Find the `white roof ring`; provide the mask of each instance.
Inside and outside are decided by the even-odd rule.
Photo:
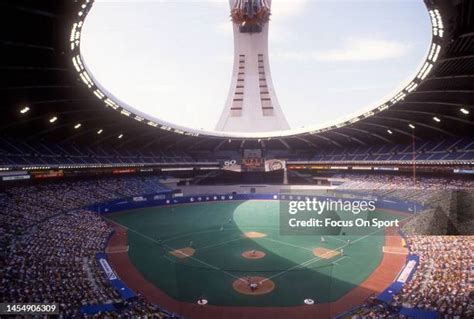
[[[432,71],[442,49],[442,41],[445,33],[443,17],[437,8],[428,9],[432,25],[432,39],[427,56],[415,76],[405,87],[384,103],[359,114],[348,118],[342,121],[323,125],[317,125],[281,131],[251,133],[247,132],[226,132],[199,130],[174,124],[144,113],[122,101],[109,92],[95,79],[82,58],[80,46],[82,28],[88,13],[93,6],[95,0],[82,0],[83,3],[78,11],[76,21],[72,24],[69,42],[73,65],[82,81],[97,98],[103,102],[105,106],[111,108],[125,116],[147,125],[163,130],[186,136],[198,136],[222,138],[249,139],[267,139],[305,135],[314,135],[347,126],[374,115],[393,106],[404,99],[409,94],[415,91],[419,85]]]

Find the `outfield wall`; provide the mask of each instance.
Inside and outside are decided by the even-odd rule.
[[[295,195],[288,194],[282,195],[278,193],[270,194],[257,193],[235,194],[211,194],[197,195],[173,197],[170,191],[156,194],[130,197],[92,205],[87,208],[100,214],[110,213],[148,207],[195,203],[224,201],[235,200],[239,201],[246,200],[304,200],[307,198],[311,199],[315,198],[319,200],[332,199],[338,199],[341,197],[327,196]],[[377,198],[375,205],[377,209],[381,209],[392,210],[407,213],[414,213],[422,211],[424,207],[416,202],[400,200]],[[344,198],[345,201],[356,201],[363,197],[362,193],[359,198]]]
[[[176,187],[182,190],[185,196],[214,194],[219,193],[219,194],[226,193],[251,194],[253,189],[255,193],[260,194],[268,194],[279,193],[283,190],[295,192],[299,190],[307,191],[316,190],[320,191],[327,189],[333,189],[334,187],[323,186],[313,185],[285,185],[245,184],[238,185],[220,185],[216,186],[212,185],[196,185],[182,186]]]

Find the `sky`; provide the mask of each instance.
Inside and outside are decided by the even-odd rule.
[[[317,125],[329,125],[382,104],[412,79],[426,56],[431,39],[431,26],[427,11],[422,0],[273,0],[269,36],[270,63],[272,76],[278,99],[292,129]],[[223,109],[229,89],[233,64],[233,39],[228,0],[96,0],[83,26],[81,50],[84,61],[97,81],[116,97],[135,108],[169,122],[197,129],[213,130]]]

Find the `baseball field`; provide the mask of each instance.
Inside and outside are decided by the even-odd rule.
[[[280,231],[280,205],[278,201],[241,201],[213,202],[155,207],[117,213],[107,215],[107,219],[115,224],[117,232],[107,248],[108,255],[114,268],[126,283],[147,295],[146,291],[156,290],[171,299],[188,305],[204,299],[211,306],[239,308],[291,308],[309,304],[320,305],[332,305],[340,310],[351,305],[351,298],[366,296],[386,288],[404,264],[403,240],[397,236],[387,236],[388,229],[380,229],[364,235],[282,235]],[[376,211],[378,218],[388,220],[396,216],[390,212]],[[140,279],[128,278],[133,271]]]

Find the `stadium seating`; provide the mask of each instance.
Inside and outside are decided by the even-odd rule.
[[[28,142],[2,138],[0,141],[0,166],[37,165],[37,166],[70,165],[118,164],[174,163],[196,162],[193,158],[183,152],[177,151],[147,151],[134,151],[132,154],[130,150],[105,149],[102,147],[77,147],[73,144],[53,144],[45,142]]]
[[[40,221],[53,216],[56,214],[83,207],[94,203],[107,201],[118,198],[130,197],[136,195],[152,194],[164,191],[168,189],[160,183],[158,177],[124,177],[120,178],[109,178],[81,181],[62,182],[7,188],[1,198],[0,205],[1,210],[0,215],[1,226],[0,231],[7,232],[20,231],[31,226]]]
[[[442,190],[449,189],[470,188],[474,187],[474,180],[467,178],[459,178],[420,176],[416,177],[416,184],[414,184],[412,176],[406,175],[365,174],[338,174],[337,176],[348,180],[340,187],[348,189],[389,190],[394,190],[415,188],[419,190]]]
[[[348,162],[355,161],[366,162],[389,161],[413,161],[413,145],[409,144],[393,145],[384,145],[365,147],[358,147],[339,149],[334,149],[330,151],[320,153],[307,160],[319,162]],[[470,138],[462,138],[464,139],[443,140],[435,142],[418,142],[415,146],[415,159],[419,161],[443,161],[452,160],[466,161],[474,159],[474,141]]]
[[[150,151],[126,149],[106,149],[101,146],[83,146],[79,147],[72,144],[54,144],[41,141],[30,142],[15,140],[8,138],[0,138],[0,167],[29,166],[93,165],[130,164],[197,163],[216,163],[227,160],[241,158],[241,153],[234,151],[197,151],[187,153],[183,151],[170,150],[166,151]],[[340,148],[323,151],[305,151],[300,152],[292,150],[269,151],[264,155],[268,158],[276,158],[285,159],[291,162],[300,161],[323,162],[366,162],[413,161],[413,155],[412,144],[390,145],[385,145],[365,147]],[[420,161],[474,161],[474,141],[471,137],[462,139],[444,140],[436,142],[417,142],[415,160]]]
[[[389,319],[408,318],[400,314],[402,309],[415,309],[419,311],[439,313],[439,318],[472,318],[474,314],[473,304],[474,298],[471,287],[473,278],[472,269],[474,258],[472,251],[472,240],[470,236],[409,236],[406,243],[410,247],[411,252],[420,256],[420,264],[412,280],[407,283],[399,294],[395,295],[393,301],[389,304],[377,302],[375,298],[371,298],[363,305],[337,318],[340,319],[374,319],[385,318]],[[426,318],[421,316],[418,318]]]
[[[131,316],[152,316],[158,318],[177,318],[140,298],[130,301],[121,300],[119,295],[112,289],[98,265],[94,257],[96,253],[104,251],[106,242],[114,229],[95,213],[81,208],[94,203],[137,195],[158,193],[168,189],[159,182],[159,177],[122,177],[80,181],[60,182],[20,187],[9,187],[0,194],[0,244],[3,254],[0,264],[2,269],[2,283],[0,290],[3,300],[19,302],[52,301],[60,303],[63,318],[83,317],[79,310],[81,306],[92,304],[120,304],[120,315]],[[94,317],[117,316],[115,312]],[[13,281],[16,289],[8,289]]]
[[[19,187],[7,187],[0,195],[0,245],[4,253],[0,263],[3,270],[0,293],[11,302],[33,302],[45,297],[60,303],[63,317],[78,317],[80,306],[111,303],[120,305],[120,312],[104,313],[93,317],[106,318],[124,316],[153,316],[159,318],[177,318],[140,298],[132,301],[124,301],[108,284],[94,257],[96,253],[102,252],[113,229],[95,213],[82,208],[88,204],[136,195],[159,192],[167,189],[160,182],[160,178],[155,176],[142,177],[122,177],[52,182]],[[422,264],[415,280],[394,298],[393,310],[403,304],[428,309],[436,309],[442,313],[465,315],[471,313],[466,306],[469,302],[466,285],[468,265],[473,263],[473,254],[461,236],[454,239],[440,237],[435,241],[428,241],[418,236],[408,236],[408,243],[421,257]],[[340,187],[372,188],[395,197],[397,188],[408,188],[411,184],[411,179],[397,176],[348,175],[346,183]],[[454,180],[424,177],[420,181],[421,189],[431,189],[441,190],[473,186],[473,181],[464,179]],[[372,309],[366,303],[365,318],[375,318],[382,313],[390,313],[390,308],[378,306]],[[453,264],[449,269],[440,265],[432,271],[432,260],[443,257],[454,257],[443,262]],[[450,245],[462,247],[470,254],[464,256],[449,253]],[[410,192],[406,199],[423,200],[424,191]],[[456,308],[445,306],[447,298],[451,298]],[[423,276],[430,276],[430,282],[423,283]],[[440,247],[444,250],[440,254],[432,253]],[[12,282],[16,282],[15,289],[8,289]],[[419,288],[422,283],[425,290],[420,292]],[[440,297],[436,297],[435,291],[441,293]]]

